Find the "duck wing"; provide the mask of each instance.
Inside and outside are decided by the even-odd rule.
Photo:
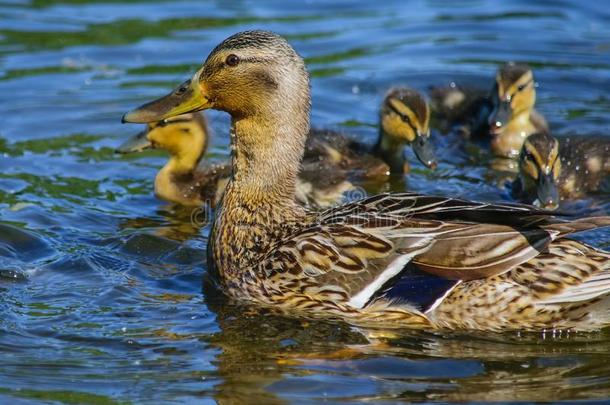
[[[278,282],[277,288],[299,289],[306,294],[316,294],[347,303],[353,307],[363,308],[382,292],[399,285],[409,267],[447,281],[438,284],[432,298],[440,298],[461,282],[503,274],[543,253],[552,241],[574,232],[610,225],[610,217],[600,217],[571,221],[559,220],[550,212],[519,205],[479,203],[449,198],[425,196],[409,193],[379,195],[319,213],[312,225],[295,233],[278,245],[264,262],[264,273]]]

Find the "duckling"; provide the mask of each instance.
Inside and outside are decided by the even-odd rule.
[[[404,145],[412,145],[416,156],[423,165],[434,170],[438,164],[430,137],[429,123],[430,119],[430,110],[427,102],[421,93],[413,89],[401,87],[390,89],[384,98],[379,115],[379,135],[375,146],[366,145],[336,132],[321,130],[312,130],[306,144],[304,161],[326,161],[348,171],[359,180],[374,178],[386,177],[390,174],[395,175],[402,175],[409,172],[410,167],[404,155]]]
[[[491,148],[495,155],[513,158],[518,156],[524,141],[530,135],[537,132],[550,132],[545,118],[534,109],[536,98],[535,84],[532,70],[526,64],[517,64],[512,62],[503,66],[499,71],[496,77],[496,84],[492,99],[493,108],[488,119],[491,137]]]
[[[496,74],[495,83],[490,96],[485,97],[479,92],[462,89],[454,85],[447,88],[437,88],[432,90],[431,95],[438,115],[449,120],[457,120],[459,130],[467,137],[483,137],[489,139],[492,152],[499,157],[517,158],[526,137],[537,132],[549,132],[548,124],[542,115],[535,110],[536,92],[533,71],[525,64],[510,62],[501,67]]]
[[[295,201],[297,176],[309,129],[311,100],[309,78],[304,61],[280,35],[265,31],[247,31],[233,35],[214,48],[196,74],[171,93],[123,115],[123,122],[146,123],[202,109],[217,109],[231,114],[232,173],[216,213],[208,243],[208,266],[223,291],[233,299],[308,318],[339,319],[364,327],[486,330],[597,329],[610,323],[610,254],[566,237],[574,232],[610,225],[610,216],[565,220],[553,217],[551,212],[525,206],[482,203],[410,193],[382,194],[358,200],[320,212],[312,212]]]
[[[200,163],[207,149],[209,136],[209,131],[206,120],[202,114],[192,113],[170,118],[156,122],[148,123],[146,129],[126,141],[117,148],[118,153],[140,152],[150,148],[166,150],[169,154],[169,160],[155,177],[154,188],[155,195],[163,200],[189,206],[200,206],[208,202],[214,207],[219,198],[230,174],[230,166],[225,164],[214,165],[202,167]]]
[[[214,208],[223,192],[231,173],[231,165],[227,162],[204,166],[200,164],[208,145],[209,131],[206,120],[202,114],[192,113],[169,118],[156,122],[148,123],[145,130],[129,139],[117,148],[118,153],[139,152],[150,148],[167,150],[170,159],[155,177],[154,190],[157,197],[167,201],[187,206],[200,206],[208,203]],[[300,173],[297,189],[297,195],[300,203],[317,208],[330,206],[341,200],[345,192],[353,189],[352,184],[345,180],[345,175],[338,173],[320,176],[320,172],[332,170],[323,163],[314,166],[308,165]]]
[[[519,159],[519,176],[513,184],[513,194],[524,201],[549,209],[557,208],[560,200],[584,197],[587,192],[598,190],[603,181],[610,172],[610,140],[599,137],[583,136],[572,136],[558,139],[547,133],[537,133],[528,137],[523,144]]]

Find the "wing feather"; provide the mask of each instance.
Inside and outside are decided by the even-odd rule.
[[[547,252],[555,240],[574,232],[610,225],[610,217],[598,217],[569,221],[555,217],[552,212],[521,205],[479,203],[450,198],[423,196],[411,193],[382,194],[327,210],[317,215],[315,225],[308,229],[302,229],[274,252],[275,257],[268,262],[277,264],[265,270],[270,274],[280,274],[283,268],[294,274],[294,278],[277,277],[278,283],[286,283],[287,288],[298,286],[324,285],[334,294],[344,296],[347,304],[359,308],[367,306],[380,291],[387,291],[411,263],[422,271],[450,280],[465,281],[504,274],[525,264],[529,266],[536,257]],[[590,296],[595,291],[606,291],[608,278],[593,279],[580,290],[574,289],[562,299],[573,299]]]

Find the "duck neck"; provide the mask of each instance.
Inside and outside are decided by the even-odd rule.
[[[303,153],[305,136],[301,135],[302,129],[289,124],[281,124],[273,120],[264,120],[257,117],[250,117],[232,120],[231,137],[233,168],[230,191],[243,197],[247,197],[246,201],[253,205],[263,205],[271,204],[280,208],[290,208],[295,206],[295,185]]]
[[[276,241],[287,235],[298,224],[302,224],[306,216],[305,210],[295,202],[295,186],[309,126],[308,109],[304,117],[295,117],[292,111],[288,112],[280,109],[266,117],[289,117],[293,119],[281,121],[279,119],[254,116],[239,118],[233,116],[231,132],[232,162],[233,172],[217,211],[210,241],[211,264],[225,282],[244,276],[243,269],[251,269]]]
[[[381,124],[378,140],[373,151],[389,165],[391,174],[396,175],[403,175],[408,169],[408,164],[404,156],[404,142],[397,140],[388,134],[383,129]]]
[[[192,173],[198,166],[207,148],[207,141],[208,137],[203,128],[188,128],[186,133],[180,133],[176,134],[177,143],[169,144],[162,148],[167,150],[170,155],[168,162],[163,169],[166,173],[181,175]]]
[[[190,150],[192,151],[184,151],[184,153],[171,153],[167,164],[164,166],[164,170],[170,173],[175,174],[187,174],[194,171],[197,167],[204,153]]]

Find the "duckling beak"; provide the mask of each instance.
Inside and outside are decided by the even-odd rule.
[[[541,207],[549,209],[556,209],[559,204],[559,194],[557,185],[552,176],[552,174],[543,174],[541,173],[538,178],[537,187],[538,202]]]
[[[116,153],[127,154],[125,153],[140,152],[153,146],[147,137],[147,131],[143,131],[133,136],[130,137],[117,148],[115,150]]]
[[[499,105],[495,106],[492,112],[489,117],[488,122],[490,127],[490,131],[494,134],[500,130],[503,126],[507,124],[510,120],[512,112],[511,107],[509,101],[501,101]]]
[[[183,114],[197,111],[212,107],[210,100],[206,97],[205,86],[199,80],[200,70],[192,78],[184,82],[169,94],[158,99],[145,104],[125,114],[122,119],[122,123],[146,123],[160,121],[167,118]]]
[[[418,134],[415,140],[412,144],[412,146],[416,156],[420,161],[423,164],[428,168],[434,170],[437,166],[437,160],[434,148],[430,140],[430,136],[419,133]]]

